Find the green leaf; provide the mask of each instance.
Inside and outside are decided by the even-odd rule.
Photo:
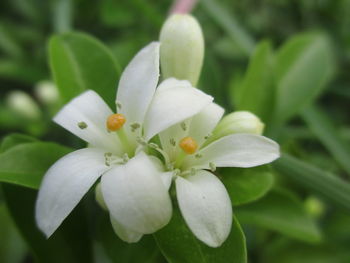
[[[273,99],[272,71],[273,55],[271,45],[269,41],[264,41],[259,43],[250,59],[248,68],[241,85],[237,87],[235,102],[236,110],[245,110],[250,111],[260,117],[266,122],[271,114]]]
[[[220,5],[218,1],[212,0],[203,0],[199,2],[205,9],[206,11],[226,32],[237,45],[240,49],[242,53],[249,55],[253,52],[255,44],[253,38],[245,30],[236,20],[232,14],[228,12],[225,8]]]
[[[299,184],[300,186],[310,190],[319,195],[323,197],[327,200],[335,204],[340,207],[350,210],[350,184],[347,182],[337,177],[337,176],[312,165],[304,162],[298,159],[287,154],[283,154],[278,160],[273,163],[273,167],[283,176],[288,176],[292,180]]]
[[[332,51],[328,39],[324,36],[320,34],[313,34],[309,33],[295,36],[291,39],[278,51],[274,70],[277,89],[276,108],[275,113],[276,122],[280,123],[288,119],[298,112],[317,97],[325,87],[333,74],[334,70],[334,60]]]
[[[70,152],[71,149],[54,143],[44,142],[31,142],[17,145],[0,154],[0,182],[6,182],[20,185],[36,189],[38,189],[44,174],[51,165],[61,157]]]
[[[26,246],[14,224],[13,223],[11,218],[4,204],[0,202],[0,234],[1,232],[0,239],[0,262],[9,263],[14,263],[23,262],[25,255],[27,251]]]
[[[8,209],[21,234],[26,241],[38,263],[60,263],[64,262],[71,263],[92,263],[92,250],[89,238],[89,234],[86,221],[86,216],[81,206],[77,206],[56,232],[48,239],[39,231],[36,225],[34,211],[37,192],[35,190],[14,185],[8,184],[2,184],[2,189]]]
[[[317,107],[315,106],[310,106],[302,112],[301,116],[308,126],[317,137],[330,152],[336,160],[344,169],[350,176],[350,151],[349,144],[339,135],[337,130],[330,118]]]
[[[218,263],[222,262],[227,263],[229,258],[230,262],[239,263],[246,263],[247,261],[246,253],[245,236],[236,218],[233,218],[233,220],[231,232],[228,238],[220,248],[210,248],[197,239],[191,232],[185,223],[178,208],[174,207],[172,219],[168,225],[154,234],[157,243],[163,254],[169,262],[176,263]]]
[[[109,217],[105,212],[99,211],[104,214],[100,219],[98,230],[98,239],[102,245],[106,253],[113,262],[120,263],[133,263],[146,262],[144,263],[159,262],[157,261],[161,256],[159,250],[152,236],[148,235],[143,236],[139,242],[135,243],[129,244],[123,241],[115,234],[110,222]]]
[[[243,168],[226,168],[222,169],[219,173],[222,180],[230,196],[231,201],[233,205],[240,205],[254,201],[264,196],[271,188],[273,186],[274,180],[273,174],[270,171],[268,166],[260,166],[256,167],[247,169]]]
[[[276,231],[293,238],[312,243],[321,241],[321,235],[319,230],[309,215],[304,210],[303,204],[296,197],[289,193],[279,190],[274,190],[258,201],[248,205],[236,208],[235,212],[241,223],[250,224]]]
[[[49,44],[50,63],[55,82],[64,100],[68,101],[86,90],[95,90],[111,107],[115,108],[115,103],[116,89],[119,77],[120,71],[110,51],[98,40],[88,35],[81,33],[63,33],[65,34],[56,35],[51,38]]]
[[[33,137],[24,134],[14,133],[9,135],[8,135],[4,138],[3,139],[0,145],[0,153],[2,153],[11,148],[19,144],[30,142],[34,142],[38,140],[37,139]]]

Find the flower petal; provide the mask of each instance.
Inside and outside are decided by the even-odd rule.
[[[110,217],[111,222],[113,229],[119,238],[124,241],[128,243],[135,243],[139,241],[142,238],[143,234],[133,231],[127,228],[122,225],[116,220],[112,217]]]
[[[108,106],[96,92],[90,90],[83,93],[65,105],[57,114],[54,118],[55,122],[69,131],[87,142],[92,146],[107,149],[112,152],[117,154],[121,153],[120,149],[121,149],[118,137],[112,133],[108,133],[106,127],[106,121],[108,116],[112,114],[112,112]],[[84,125],[80,127],[79,125]]]
[[[206,139],[206,136],[209,136],[210,134],[216,126],[222,117],[224,113],[224,109],[218,105],[214,103],[211,103],[206,107],[199,113],[197,114],[192,118],[188,134],[188,136],[191,136],[197,143],[199,147],[203,144]]]
[[[232,221],[232,212],[231,201],[225,188],[221,181],[214,175],[208,171],[200,170],[193,176],[186,178],[178,177],[176,180],[176,186],[177,198],[181,212],[187,224],[195,236],[200,240],[209,246],[214,247],[220,246],[226,239],[230,233]]]
[[[193,156],[187,156],[184,162],[184,167],[192,167],[205,169],[209,169],[211,163],[218,167],[252,167],[272,162],[280,156],[279,149],[279,145],[275,142],[263,136],[248,134],[234,134],[222,138],[208,145],[198,152],[201,158],[196,158]]]
[[[40,188],[36,204],[36,220],[39,227],[48,237],[55,231],[78,203],[85,194],[100,176],[104,172],[109,168],[105,166],[104,151],[92,148],[85,148],[71,153],[61,158],[47,171]]]
[[[177,123],[181,122],[198,113],[214,99],[212,97],[195,88],[190,87],[187,81],[175,81],[173,79],[164,81],[166,82],[161,84],[163,88],[157,90],[148,110],[145,120],[144,126],[145,132],[145,138],[148,140],[158,133]]]
[[[172,212],[172,207],[170,198],[166,188],[161,179],[159,170],[145,153],[141,152],[124,165],[116,166],[107,172],[101,179],[102,192],[106,203],[112,216],[122,225],[134,231],[146,234],[154,232],[166,225],[170,220]]]
[[[122,106],[118,112],[124,114],[129,124],[136,123],[142,124],[147,110],[152,99],[158,82],[159,74],[159,42],[152,42],[141,50],[136,55],[128,65],[121,76],[117,93],[117,102]]]

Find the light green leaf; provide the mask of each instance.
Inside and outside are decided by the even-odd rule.
[[[276,231],[293,238],[312,243],[319,242],[321,239],[321,234],[314,222],[304,209],[303,204],[296,197],[291,194],[281,190],[274,190],[258,201],[248,205],[234,209],[236,214],[241,223],[250,224]]]
[[[262,197],[270,190],[273,185],[274,179],[273,175],[270,171],[268,166],[258,166],[260,167],[248,168],[250,169],[242,168],[226,168],[219,171],[220,177],[226,188],[230,196],[231,201],[234,206],[249,203],[258,199]]]
[[[31,142],[17,145],[0,154],[0,182],[6,182],[16,184],[27,187],[38,189],[40,185],[42,177],[49,167],[62,156],[70,152],[71,149],[54,143],[44,142]]]
[[[319,195],[325,198],[323,200],[327,200],[345,209],[350,210],[350,184],[344,180],[340,179],[335,175],[321,169],[310,164],[304,162],[298,159],[287,154],[283,154],[278,160],[273,163],[273,167],[283,176],[288,176],[292,180],[299,184],[300,186],[310,190]]]
[[[344,169],[350,176],[350,145],[339,135],[337,130],[330,118],[317,107],[315,106],[310,106],[303,111],[301,115],[303,119],[311,130],[329,151],[336,160]]]
[[[154,234],[157,243],[163,254],[169,262],[176,263],[224,263],[228,262],[228,258],[230,262],[239,263],[247,263],[245,237],[237,220],[234,217],[231,232],[228,238],[220,248],[211,248],[205,245],[194,236],[188,228],[183,219],[177,207],[174,207],[173,216],[169,224],[159,231]]]
[[[334,57],[328,39],[323,35],[310,33],[295,36],[291,39],[278,51],[274,70],[277,88],[276,107],[275,114],[276,122],[280,123],[288,119],[298,112],[317,97],[325,87],[333,74],[334,70]]]
[[[86,90],[95,90],[98,94],[102,96],[109,105],[114,108],[115,104],[116,89],[118,82],[120,71],[118,66],[109,50],[100,42],[96,39],[88,35],[81,33],[66,33],[53,36],[50,40],[49,47],[50,63],[55,82],[64,100],[68,101],[82,92]]]
[[[24,134],[14,133],[9,135],[8,135],[4,138],[3,139],[0,145],[0,153],[4,152],[15,145],[24,143],[33,142],[37,141],[37,139],[33,137]]]
[[[249,65],[241,85],[237,87],[235,102],[236,110],[245,110],[250,111],[266,121],[267,121],[271,114],[273,102],[274,93],[272,80],[272,76],[273,68],[272,70],[273,57],[271,45],[268,41],[264,41],[259,43],[250,59]]]

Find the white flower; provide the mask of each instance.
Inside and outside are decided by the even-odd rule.
[[[187,224],[195,236],[209,246],[218,247],[224,242],[230,233],[232,220],[232,210],[230,198],[223,184],[213,173],[217,167],[251,167],[269,163],[279,157],[279,147],[277,143],[263,136],[251,134],[234,134],[228,135],[206,144],[206,142],[223,115],[224,109],[212,102],[203,111],[181,123],[175,125],[160,133],[161,148],[159,151],[163,154],[168,170],[172,171],[176,186],[177,198],[181,212]],[[170,78],[167,82],[173,82]]]
[[[117,114],[114,114],[101,98],[93,91],[87,91],[71,101],[54,117],[54,121],[89,144],[88,148],[75,151],[58,160],[46,173],[39,191],[36,207],[36,218],[39,228],[49,237],[59,226],[86,193],[101,176],[101,190],[103,198],[110,213],[114,230],[124,240],[128,242],[136,242],[141,238],[142,234],[153,233],[168,223],[171,217],[172,209],[170,197],[162,180],[163,176],[154,157],[149,156],[139,150],[138,141],[146,142],[163,130],[198,113],[212,101],[211,97],[196,89],[189,86],[188,82],[180,81],[163,82],[156,91],[159,74],[159,43],[154,42],[148,45],[137,54],[126,68],[121,77],[117,94]]]

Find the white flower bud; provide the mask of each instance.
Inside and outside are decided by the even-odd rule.
[[[223,118],[215,129],[212,136],[212,140],[220,138],[231,134],[244,133],[260,135],[262,134],[264,129],[264,125],[258,117],[252,113],[245,111],[238,111],[229,114]]]
[[[160,47],[160,56],[162,75],[164,79],[171,77],[174,77],[181,80],[189,80],[193,86],[196,86],[199,78],[202,67],[204,55],[204,41],[202,31],[200,26],[196,19],[192,16],[187,14],[174,14],[166,20],[161,30],[160,37],[161,46]]]
[[[41,116],[41,112],[38,105],[37,104],[28,94],[22,91],[18,90],[14,91],[13,91],[8,94],[6,102],[8,107],[16,113],[24,117],[24,118],[33,119],[39,119]]]
[[[35,87],[35,94],[36,96],[42,103],[50,105],[53,104],[57,103],[59,99],[59,94],[57,88],[54,83],[50,81],[45,80],[37,83]]]

